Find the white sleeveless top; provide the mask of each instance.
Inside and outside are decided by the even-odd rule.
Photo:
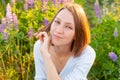
[[[60,73],[59,75],[61,79],[62,80],[87,80],[87,75],[94,62],[96,55],[94,49],[88,45],[82,52],[80,56],[78,57],[73,57],[73,56],[69,58],[69,59],[65,65],[63,69]],[[35,70],[35,75],[34,80],[47,80],[46,77],[46,73],[43,59],[40,53],[40,42],[38,39],[34,45],[34,54]]]

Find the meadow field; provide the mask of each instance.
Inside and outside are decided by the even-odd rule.
[[[36,33],[40,28],[45,26],[46,25],[50,22],[54,15],[66,2],[63,0],[58,0],[58,2],[55,0],[4,0],[0,0],[0,80],[34,80],[35,70],[33,52],[33,48],[34,44],[37,39],[34,37],[34,33]],[[91,42],[90,44],[94,49],[96,53],[96,58],[93,66],[90,71],[88,75],[88,80],[120,80],[120,0],[75,0],[73,1],[81,5],[84,9],[88,18],[91,31]]]

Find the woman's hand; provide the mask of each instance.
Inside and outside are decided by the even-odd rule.
[[[41,42],[40,48],[41,54],[45,54],[49,53],[50,41],[49,37],[46,32],[39,32],[41,33],[37,33],[35,36],[40,39],[40,44]]]
[[[41,43],[40,48],[40,49],[44,62],[46,72],[46,76],[47,80],[61,80],[58,74],[55,66],[50,55],[49,51],[50,43],[50,39],[47,34],[46,32],[39,32],[41,33],[36,33],[35,36],[40,39],[40,45]]]

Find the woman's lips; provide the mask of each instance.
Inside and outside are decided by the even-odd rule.
[[[62,39],[62,37],[58,35],[54,34],[53,33],[53,38],[60,39]]]

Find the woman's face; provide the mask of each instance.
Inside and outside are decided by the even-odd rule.
[[[61,10],[53,21],[51,25],[50,33],[52,45],[53,44],[56,46],[66,46],[66,45],[70,46],[71,45],[75,35],[75,26],[73,16],[71,13],[72,12],[70,12],[66,9],[62,9],[64,10]]]

